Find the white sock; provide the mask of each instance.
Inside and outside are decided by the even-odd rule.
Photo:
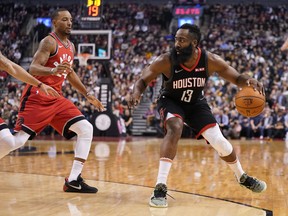
[[[231,163],[227,163],[230,168],[234,173],[238,181],[238,183],[241,177],[244,173],[244,172],[241,165],[240,161],[237,158],[236,161]]]
[[[74,160],[70,174],[68,180],[70,182],[74,180],[77,180],[77,178],[82,171],[83,167],[83,162],[76,160]]]
[[[158,174],[157,181],[157,183],[155,184],[162,183],[166,185],[167,183],[168,174],[169,174],[171,166],[172,166],[172,160],[168,158],[160,158]]]

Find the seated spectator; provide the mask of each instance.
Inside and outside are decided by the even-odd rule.
[[[274,126],[273,125],[273,115],[272,117],[270,109],[268,109],[264,111],[264,115],[262,121],[262,125],[260,127],[260,139],[264,139],[262,138],[267,137],[265,138],[269,140],[271,139]]]
[[[154,127],[156,122],[157,111],[156,108],[156,104],[152,103],[151,103],[148,109],[143,117],[145,120],[146,118],[146,124],[147,128]]]
[[[223,134],[226,138],[227,137],[229,128],[229,119],[228,115],[225,114],[222,109],[217,112],[219,113],[215,115],[215,117]]]
[[[252,136],[255,137],[259,137],[260,135],[261,128],[263,121],[262,122],[263,116],[261,113],[260,115],[253,117],[250,119],[250,123],[252,131]],[[261,137],[262,139],[264,138],[262,137]]]
[[[245,137],[247,139],[251,139],[252,137],[252,131],[251,127],[250,120],[249,118],[244,116],[240,116],[240,124],[242,128],[241,132],[240,133],[240,137]]]
[[[276,116],[274,118],[274,123],[273,138],[279,139],[283,139],[285,136],[285,118],[284,120],[285,113],[285,109],[278,109],[276,112]]]
[[[231,110],[229,119],[229,127],[227,135],[228,138],[233,139],[239,139],[240,137],[240,133],[242,129],[241,125],[238,119],[239,117],[238,113],[234,110]]]
[[[133,119],[131,113],[129,109],[125,109],[123,114],[122,117],[124,121],[126,129],[126,134],[128,135],[132,135],[132,129]]]

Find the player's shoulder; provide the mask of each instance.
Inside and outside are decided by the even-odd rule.
[[[154,60],[154,62],[152,63],[157,64],[170,64],[171,60],[170,59],[170,54],[168,53],[164,53],[160,55]]]
[[[40,43],[39,47],[41,48],[45,48],[45,50],[55,50],[56,48],[56,40],[51,36],[49,35],[45,37],[40,41]]]

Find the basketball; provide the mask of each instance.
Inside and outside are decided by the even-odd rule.
[[[248,117],[254,117],[260,114],[263,110],[265,106],[266,101],[265,100],[265,96],[259,93],[259,91],[253,89],[253,87],[247,86],[248,87],[244,87],[240,90],[239,90],[235,96],[235,105],[238,112],[242,115]]]

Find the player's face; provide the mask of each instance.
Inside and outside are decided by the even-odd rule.
[[[67,11],[61,11],[57,13],[59,14],[58,16],[54,23],[54,25],[56,32],[58,32],[64,35],[69,35],[71,34],[72,26],[72,19],[71,14]]]
[[[194,49],[195,49],[192,44],[191,40],[191,36],[188,29],[179,29],[176,34],[175,39],[175,45],[173,49],[172,50],[172,54],[176,59],[177,62],[182,63],[186,62],[188,59],[192,57]]]

